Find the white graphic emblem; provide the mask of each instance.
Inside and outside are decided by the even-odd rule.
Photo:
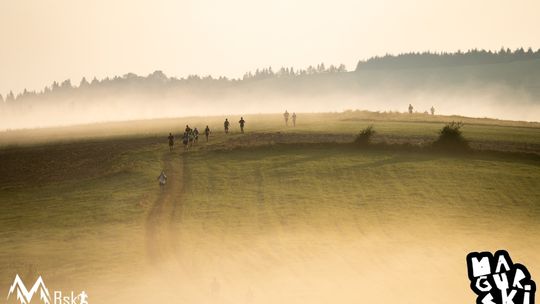
[[[48,290],[43,281],[42,277],[40,275],[30,290],[27,289],[25,285],[22,281],[18,274],[17,274],[12,285],[11,286],[7,298],[8,300],[12,294],[16,292],[16,298],[23,304],[29,304],[35,294],[39,292],[39,296],[41,301],[46,304],[50,304],[50,295]]]

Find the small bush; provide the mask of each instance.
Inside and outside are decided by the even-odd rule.
[[[368,145],[370,142],[372,137],[375,133],[375,129],[374,131],[372,124],[361,131],[356,137],[354,141],[355,144],[362,145]]]
[[[463,137],[461,129],[463,126],[463,122],[456,122],[452,121],[452,122],[445,125],[439,132],[439,136],[437,140],[433,144],[433,146],[439,149],[446,150],[458,150],[463,151],[469,149],[469,145],[466,139]]]

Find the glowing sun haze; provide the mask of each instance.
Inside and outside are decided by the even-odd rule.
[[[283,66],[304,67],[322,62],[329,64],[345,63],[352,70],[358,60],[387,53],[430,50],[434,51],[476,48],[497,49],[501,47],[540,47],[539,18],[540,2],[536,0],[482,0],[476,1],[458,0],[448,1],[426,0],[374,0],[354,1],[276,0],[266,1],[244,0],[199,0],[195,1],[149,0],[101,0],[85,1],[63,0],[3,0],[0,4],[0,36],[2,40],[0,51],[0,94],[5,95],[11,88],[16,93],[25,88],[38,90],[55,80],[60,81],[70,78],[75,85],[84,75],[88,78],[121,75],[130,72],[145,75],[159,69],[172,76],[184,76],[191,74],[238,77],[248,70],[268,66],[278,67]]]

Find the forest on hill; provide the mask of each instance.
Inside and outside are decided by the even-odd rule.
[[[180,78],[169,76],[158,70],[146,76],[130,73],[110,78],[88,80],[84,78],[75,84],[71,80],[57,81],[39,91],[26,90],[17,94],[10,92],[4,96],[0,95],[0,129],[57,125],[103,121],[195,115],[213,115],[231,113],[257,113],[279,111],[285,108],[295,108],[299,111],[337,111],[347,109],[388,110],[403,110],[407,103],[416,103],[421,112],[435,104],[443,113],[529,120],[540,120],[540,50],[520,49],[513,50],[503,49],[498,51],[472,50],[466,52],[444,53],[411,53],[371,58],[367,60],[359,61],[354,71],[348,71],[344,65],[326,65],[322,63],[302,69],[284,67],[274,70],[271,66],[246,73],[242,78],[234,78],[192,75]]]
[[[451,67],[470,65],[474,65],[493,64],[540,59],[540,49],[535,51],[531,48],[526,49],[520,48],[513,51],[509,49],[502,48],[496,52],[489,50],[481,50],[473,49],[466,52],[459,51],[452,53],[443,52],[441,53],[428,52],[416,53],[408,53],[396,55],[386,55],[382,57],[374,57],[364,61],[359,61],[356,68],[356,72],[365,69],[393,69],[416,68]]]

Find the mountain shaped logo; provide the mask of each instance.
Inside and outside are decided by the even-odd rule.
[[[28,290],[18,274],[17,274],[12,285],[11,286],[7,297],[8,301],[10,297],[13,293],[16,293],[16,298],[23,304],[29,304],[35,294],[39,292],[39,296],[41,301],[45,304],[50,304],[50,296],[49,291],[45,285],[41,276],[38,277],[38,278],[30,290]]]

